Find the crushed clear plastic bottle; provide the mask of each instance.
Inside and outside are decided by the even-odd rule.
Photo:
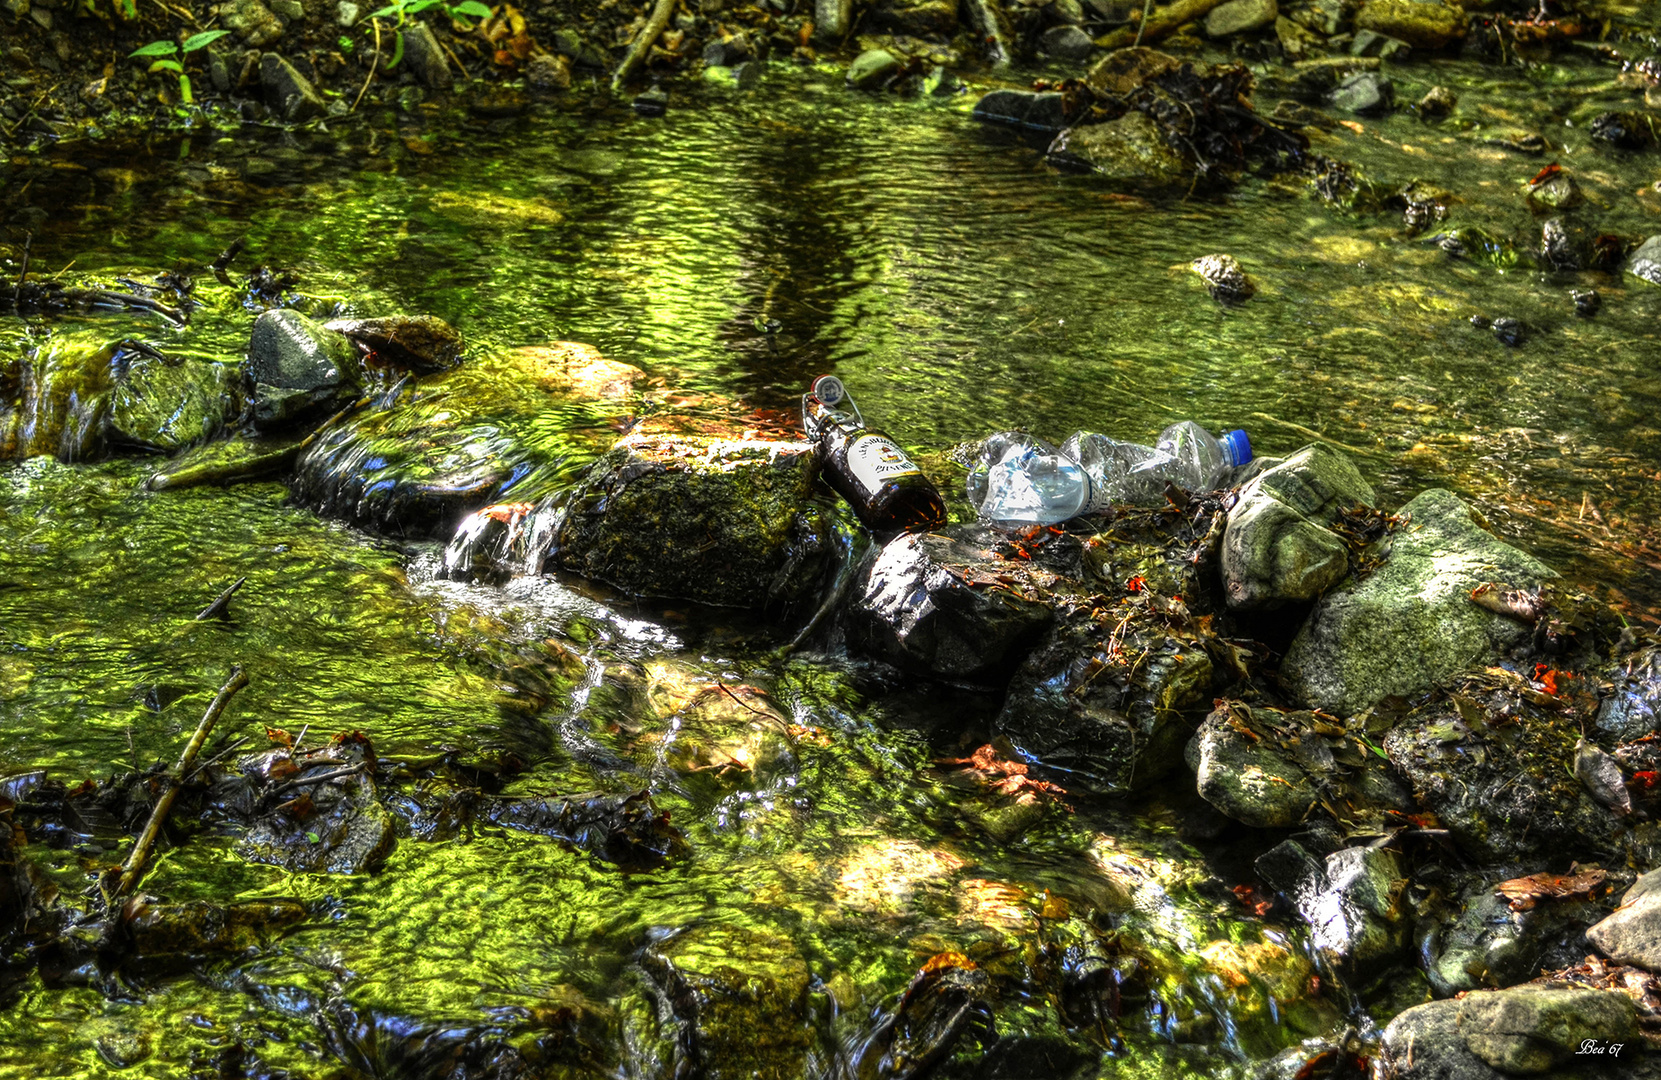
[[[1001,432],[983,440],[966,482],[966,491],[982,522],[1005,529],[1057,524],[1080,516],[1105,511],[1112,503],[1150,503],[1162,500],[1167,482],[1189,491],[1215,491],[1234,469],[1253,459],[1249,438],[1243,430],[1228,431],[1219,439],[1191,420],[1166,427],[1153,447],[1119,441],[1098,433],[1076,432],[1059,449],[1023,432]]]

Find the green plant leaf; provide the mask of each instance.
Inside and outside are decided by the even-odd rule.
[[[170,41],[157,41],[149,44],[129,54],[129,58],[134,58],[156,56],[171,56],[176,53],[177,45]]]
[[[393,55],[389,61],[384,65],[384,70],[389,71],[395,68],[402,58],[404,53],[404,42],[402,34],[396,34],[394,37],[394,50]]]
[[[227,30],[220,29],[207,31],[193,35],[185,40],[181,47],[183,53],[189,53],[205,46],[229,34]]]
[[[179,87],[183,104],[190,105],[194,103],[193,95],[189,76],[180,72],[179,79]]]
[[[305,833],[306,838],[313,844],[317,844],[321,843],[321,837],[315,832],[309,831]]]
[[[115,0],[114,7],[117,16],[126,22],[137,18],[136,0]]]
[[[481,19],[489,18],[491,14],[491,9],[479,0],[462,0],[462,2],[453,6],[450,10],[452,15],[463,15]]]
[[[401,5],[395,4],[379,9],[366,17],[371,19],[385,17],[400,13]]]
[[[182,66],[177,60],[167,59],[155,61],[148,70],[151,74],[160,71],[170,71],[182,76],[183,70]]]
[[[343,35],[338,38],[337,43],[338,48],[344,53],[350,54],[355,50],[355,41],[349,37]]]

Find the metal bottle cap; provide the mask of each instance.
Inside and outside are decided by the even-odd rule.
[[[811,393],[821,402],[829,407],[835,407],[846,399],[847,393],[844,384],[837,377],[830,375],[817,377],[811,387]]]

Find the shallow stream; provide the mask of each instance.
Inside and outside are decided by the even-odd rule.
[[[1116,1076],[1241,1075],[1296,1040],[1385,1019],[1426,992],[1412,974],[1373,987],[1312,989],[1298,929],[1253,920],[1228,889],[1250,875],[1241,853],[1186,843],[1180,829],[1192,796],[1176,781],[1130,803],[1022,803],[959,784],[936,762],[980,745],[998,695],[905,684],[831,654],[767,660],[782,631],[761,617],[625,600],[568,580],[518,581],[502,588],[433,581],[431,545],[375,539],[291,506],[280,483],[145,493],[151,461],[59,464],[41,457],[0,471],[0,774],[43,767],[69,783],[173,758],[234,663],[253,675],[222,730],[364,731],[384,756],[521,760],[511,792],[652,789],[688,842],[666,868],[630,873],[535,837],[489,829],[444,843],[405,839],[375,876],[293,875],[242,861],[229,839],[198,834],[167,854],[145,887],[176,900],[293,897],[310,903],[313,920],[232,962],[107,993],[24,982],[0,1008],[0,1076],[214,1075],[232,1053],[251,1076],[442,1075],[437,1060],[472,1038],[534,1039],[550,1002],[586,1019],[550,1075],[664,1076],[674,1045],[643,955],[672,955],[688,972],[735,966],[756,991],[725,1020],[757,1032],[758,1076],[832,1076],[930,955],[958,950],[995,976],[1000,1043],[950,1061],[946,1076]],[[973,98],[906,100],[847,93],[836,70],[775,69],[756,93],[689,100],[654,120],[582,96],[510,121],[460,121],[422,112],[354,118],[329,134],[155,137],[138,150],[68,149],[0,168],[0,201],[16,234],[31,227],[38,273],[200,273],[231,240],[363,312],[429,312],[458,325],[475,353],[562,339],[584,341],[674,387],[789,410],[813,375],[830,372],[961,501],[953,444],[1018,426],[1058,440],[1080,427],[1142,440],[1177,418],[1249,429],[1260,454],[1288,453],[1318,436],[1350,448],[1387,508],[1438,485],[1474,500],[1498,532],[1650,622],[1661,609],[1660,289],[1628,276],[1554,273],[1454,259],[1425,237],[1458,224],[1536,242],[1525,182],[1553,159],[1574,172],[1589,201],[1575,216],[1596,231],[1639,237],[1661,230],[1661,159],[1594,147],[1589,116],[1634,102],[1610,67],[1586,61],[1506,71],[1441,60],[1396,71],[1403,101],[1440,82],[1461,95],[1456,118],[1431,126],[1405,113],[1314,136],[1316,149],[1397,185],[1416,178],[1455,193],[1449,222],[1411,237],[1397,213],[1350,215],[1321,204],[1298,180],[1248,177],[1227,194],[1128,194],[1050,167],[1025,139],[969,121]],[[1058,958],[1088,938],[1136,961],[1151,992],[1108,1025],[1069,1022],[1050,993]],[[671,707],[719,683],[758,686],[791,715],[789,732]],[[33,347],[53,334],[176,335],[159,322],[112,315],[0,324],[7,348]],[[1235,309],[1215,304],[1186,264],[1214,251],[1239,257],[1260,291]],[[56,851],[64,891],[119,852]],[[230,622],[191,621],[220,588],[247,575]],[[235,360],[247,327],[234,319],[191,340]],[[1544,135],[1554,149],[1533,157],[1485,142],[1520,129]],[[1528,340],[1509,348],[1470,317],[1522,319]],[[715,747],[748,768],[674,769]],[[1571,289],[1602,294],[1597,317],[1576,317]]]

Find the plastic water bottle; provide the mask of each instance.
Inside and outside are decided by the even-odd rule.
[[[1220,440],[1190,420],[1167,427],[1153,447],[1119,441],[1097,433],[1077,432],[1059,450],[1025,433],[1004,431],[983,441],[978,464],[971,470],[965,487],[983,522],[1011,529],[1055,524],[1080,516],[1103,512],[1114,503],[1148,503],[1163,500],[1166,482],[1193,492],[1216,490],[1233,469],[1253,459],[1249,438],[1243,430],[1229,431]]]

